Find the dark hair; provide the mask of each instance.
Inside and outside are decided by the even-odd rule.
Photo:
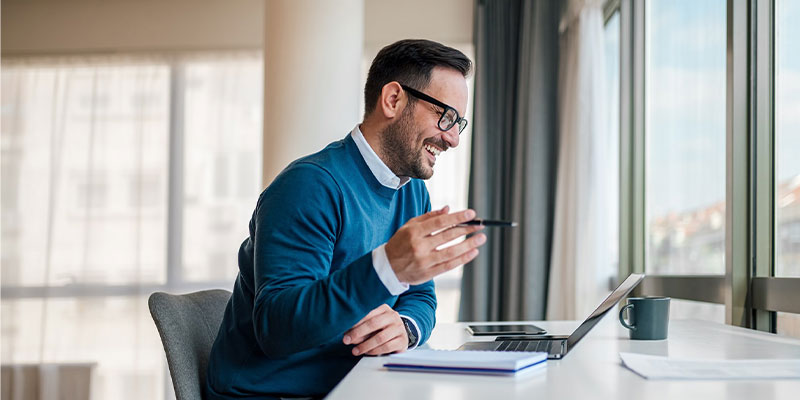
[[[438,66],[450,68],[457,70],[465,77],[470,74],[472,67],[472,61],[460,51],[433,41],[417,39],[408,39],[396,42],[381,49],[371,64],[364,89],[365,105],[365,116],[370,114],[375,108],[383,87],[390,82],[395,81],[423,91],[429,85],[433,68]],[[408,98],[410,105],[415,100],[412,96]]]

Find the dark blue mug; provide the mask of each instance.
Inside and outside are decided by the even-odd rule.
[[[628,304],[622,307],[619,313],[619,319],[621,324],[629,330],[630,338],[636,340],[662,340],[667,338],[668,329],[670,297],[633,297],[628,299]],[[628,317],[629,321],[625,321],[624,314],[628,310]]]

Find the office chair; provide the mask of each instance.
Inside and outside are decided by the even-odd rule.
[[[232,292],[217,289],[195,292],[182,295],[176,295],[160,292],[152,293],[148,300],[149,308],[163,344],[177,400],[201,399],[205,382],[208,361],[212,346],[223,318],[223,314]]]

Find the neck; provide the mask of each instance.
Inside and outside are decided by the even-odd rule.
[[[386,156],[382,152],[381,140],[379,132],[380,132],[382,128],[376,124],[366,119],[359,125],[360,131],[369,145],[372,149],[378,156],[382,160],[384,164],[388,165]]]

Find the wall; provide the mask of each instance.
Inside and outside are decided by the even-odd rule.
[[[257,48],[263,45],[264,0],[108,0],[104,1],[82,0],[4,0],[2,4],[2,50],[3,54],[165,50],[245,48]],[[400,38],[427,38],[450,44],[463,44],[472,42],[473,0],[409,0],[401,2],[394,0],[365,0],[364,8],[365,16],[365,56],[373,55],[382,46]]]

